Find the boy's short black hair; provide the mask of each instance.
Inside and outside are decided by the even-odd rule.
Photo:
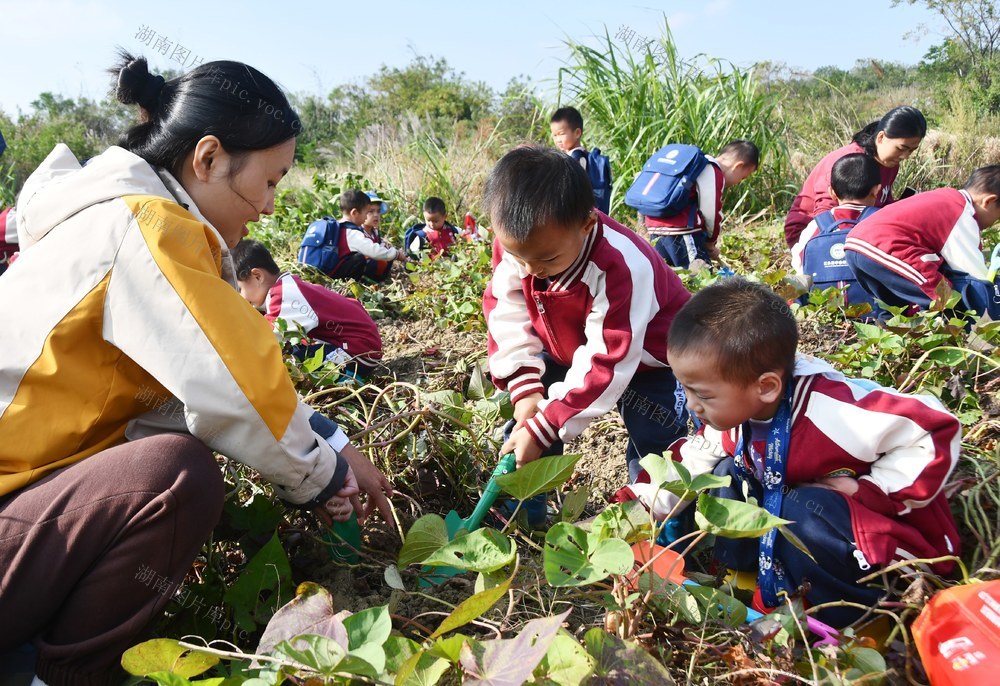
[[[230,251],[234,261],[236,280],[243,281],[249,278],[252,269],[259,268],[273,275],[279,275],[280,271],[272,256],[265,246],[257,240],[243,239]]]
[[[576,108],[569,106],[558,108],[553,114],[549,123],[563,122],[570,126],[572,130],[580,129],[582,132],[583,126],[583,119],[581,114]]]
[[[446,215],[446,207],[444,201],[438,197],[431,196],[426,199],[423,206],[423,212],[430,214],[437,214]]]
[[[864,153],[853,153],[844,156],[835,162],[831,171],[831,180],[830,184],[835,194],[842,200],[858,200],[866,198],[871,192],[873,188],[881,183],[880,165],[873,158]]]
[[[537,146],[519,146],[506,154],[497,162],[486,181],[484,192],[484,208],[490,216],[494,228],[520,243],[526,242],[535,227],[548,224],[571,228],[583,225],[594,207],[593,190],[587,173],[577,161],[559,150]]]
[[[746,387],[767,372],[781,372],[786,380],[790,379],[794,367],[798,338],[796,321],[787,303],[766,286],[733,276],[699,291],[682,307],[673,320],[668,336],[668,355],[695,352],[704,356],[706,364],[715,364],[722,379]]]
[[[759,167],[760,161],[760,151],[756,144],[751,141],[743,139],[735,139],[724,146],[719,153],[719,156],[728,155],[732,156],[738,161],[742,162],[748,166]]]
[[[339,203],[342,214],[346,215],[352,210],[365,210],[369,205],[374,204],[368,194],[358,189],[347,189],[340,196]]]
[[[964,187],[965,190],[1000,195],[1000,164],[995,164],[982,167],[974,170]]]

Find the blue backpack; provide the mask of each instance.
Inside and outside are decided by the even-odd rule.
[[[692,189],[708,162],[706,155],[695,145],[671,144],[662,148],[649,158],[634,182],[626,192],[625,203],[643,215],[658,218],[671,217],[690,207],[688,227],[694,228],[698,209],[696,203],[692,202]]]
[[[835,286],[845,291],[845,304],[850,305],[866,302],[874,306],[874,302],[870,295],[861,287],[846,260],[844,245],[849,230],[862,220],[872,215],[878,208],[870,206],[864,209],[857,219],[837,220],[830,210],[814,217],[820,232],[806,243],[802,256],[803,273],[813,277],[813,290],[820,290]]]
[[[587,153],[580,151],[574,151],[572,157],[578,161],[586,155],[587,164],[586,169],[592,185],[595,203],[595,207],[603,213],[608,214],[610,210],[610,203],[612,188],[612,176],[609,158],[601,153],[600,148],[593,148]]]
[[[311,223],[308,227],[301,244],[297,257],[299,262],[313,267],[328,275],[332,275],[343,258],[351,252],[347,242],[346,233],[337,221],[331,217],[324,217]]]

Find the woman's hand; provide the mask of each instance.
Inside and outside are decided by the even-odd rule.
[[[351,444],[347,444],[340,452],[340,457],[347,460],[350,466],[349,473],[356,477],[355,486],[366,495],[366,500],[363,504],[357,494],[352,498],[359,520],[362,524],[376,507],[384,519],[388,523],[394,522],[393,512],[388,500],[393,494],[393,488],[387,477],[380,472],[367,457]]]

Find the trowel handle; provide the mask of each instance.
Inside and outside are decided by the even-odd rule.
[[[1000,242],[994,248],[991,254],[991,257],[989,265],[988,281],[994,281],[1000,269]]]
[[[479,502],[473,512],[466,521],[469,532],[479,528],[485,516],[496,500],[501,489],[495,478],[513,472],[516,468],[516,458],[514,453],[508,453],[502,457],[486,486]]]

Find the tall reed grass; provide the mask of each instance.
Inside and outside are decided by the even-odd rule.
[[[762,151],[762,164],[757,173],[726,200],[730,216],[740,216],[787,205],[791,197],[788,182],[788,152],[785,144],[787,125],[777,116],[778,96],[768,90],[752,70],[744,70],[722,60],[701,56],[694,61],[682,60],[665,21],[659,50],[647,48],[641,55],[613,40],[606,28],[601,46],[595,48],[570,40],[566,41],[570,54],[558,75],[558,102],[579,108],[584,116],[586,145],[599,147],[610,157],[616,180],[612,196],[612,213],[628,216],[631,211],[623,205],[624,193],[648,157],[667,143],[691,143],[713,155],[732,139],[742,138],[754,141]]]

